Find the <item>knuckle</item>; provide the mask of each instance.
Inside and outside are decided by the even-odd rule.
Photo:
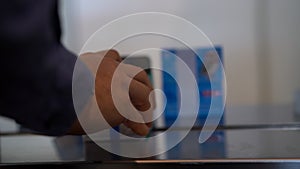
[[[140,68],[142,70],[138,73],[145,78],[148,78],[147,74],[145,70]]]
[[[106,55],[111,56],[120,56],[117,50],[113,49],[110,49],[108,50]]]

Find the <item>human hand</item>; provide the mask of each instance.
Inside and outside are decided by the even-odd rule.
[[[152,114],[152,109],[150,101],[153,103],[154,97],[149,94],[152,92],[153,88],[144,70],[135,66],[125,64],[120,62],[122,61],[118,53],[114,50],[110,50],[108,51],[103,51],[95,53],[87,53],[80,56],[83,61],[94,74],[95,76],[95,95],[96,101],[102,115],[108,124],[113,127],[123,123],[125,125],[138,135],[147,135],[151,126]],[[91,132],[95,132],[100,129],[98,128],[100,120],[95,116],[99,116],[93,111],[89,110],[88,113],[83,113],[85,123],[88,124]],[[72,127],[70,133],[81,133],[84,131],[77,120]],[[130,107],[132,103],[134,108]],[[153,97],[149,98],[149,96]]]

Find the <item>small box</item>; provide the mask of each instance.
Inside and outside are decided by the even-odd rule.
[[[206,118],[210,109],[212,95],[214,98],[216,103],[212,108],[217,111],[211,111],[214,113],[223,113],[224,97],[224,87],[223,83],[224,81],[223,64],[222,66],[223,58],[222,49],[219,45],[214,47],[204,47],[197,48],[192,50],[187,48],[173,48],[165,49],[161,52],[162,70],[170,72],[175,75],[175,79],[168,74],[164,72],[162,74],[162,90],[164,91],[167,101],[164,112],[165,125],[169,126],[173,124],[177,117],[180,109],[180,90],[178,84],[175,80],[180,81],[183,83],[189,83],[187,79],[187,75],[183,73],[183,68],[178,63],[181,59],[189,68],[192,72],[197,82],[199,94],[199,98],[189,98],[192,99],[198,99],[200,103],[200,107],[198,112],[198,116],[195,125],[203,125]],[[182,113],[188,117],[191,110],[186,110]],[[195,92],[186,88],[181,91],[188,92]],[[212,84],[214,85],[214,90],[211,89]],[[211,74],[209,79],[208,72]],[[223,119],[221,119],[221,123],[223,123]]]

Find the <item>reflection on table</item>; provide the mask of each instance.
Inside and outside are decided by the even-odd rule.
[[[195,127],[180,143],[170,150],[166,152],[146,159],[159,160],[190,160],[223,159],[227,160],[238,159],[300,159],[300,148],[297,146],[300,140],[300,122],[299,117],[294,114],[293,107],[289,105],[264,105],[262,106],[247,106],[228,108],[225,113],[223,124],[219,127],[211,138],[203,144],[198,144],[198,138],[201,131],[201,127]],[[0,139],[0,157],[1,163],[15,163],[40,162],[44,163],[55,162],[73,162],[77,161],[81,162],[86,161],[95,162],[117,160],[133,160],[133,159],[121,157],[107,152],[90,140],[85,138],[72,136],[57,138],[33,135],[13,133],[2,133]],[[143,152],[152,151],[168,145],[176,138],[182,135],[182,129],[178,128],[165,137],[154,142],[140,149],[135,149]],[[122,140],[112,141],[106,140],[105,144],[113,146],[116,149],[127,151],[129,144],[133,144],[138,145],[138,142]],[[155,128],[151,135],[157,135],[163,132],[165,128]],[[101,139],[97,141],[102,143]]]

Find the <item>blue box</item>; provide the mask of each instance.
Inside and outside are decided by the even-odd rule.
[[[223,74],[223,67],[219,64],[223,62],[223,56],[222,49],[219,45],[214,47],[206,47],[197,48],[193,50],[186,48],[182,49],[178,48],[173,48],[165,49],[161,52],[162,64],[162,70],[168,71],[173,73],[177,79],[184,79],[184,78],[181,72],[182,67],[179,67],[177,63],[179,58],[185,62],[193,73],[196,79],[199,90],[200,102],[200,106],[197,119],[195,125],[203,125],[204,122],[208,114],[211,104],[211,99],[213,95],[216,100],[216,105],[212,108],[221,110],[212,112],[223,113],[224,97],[224,88],[223,83],[224,79]],[[179,112],[180,106],[180,94],[179,87],[174,78],[164,72],[162,74],[162,89],[165,94],[167,99],[167,103],[164,112],[165,125],[170,126],[175,120]],[[211,79],[210,80],[207,72],[208,68],[212,73],[210,74]],[[212,84],[215,86],[214,90],[210,89]],[[223,123],[223,118],[222,118],[220,123]],[[205,62],[205,67],[203,62]]]

